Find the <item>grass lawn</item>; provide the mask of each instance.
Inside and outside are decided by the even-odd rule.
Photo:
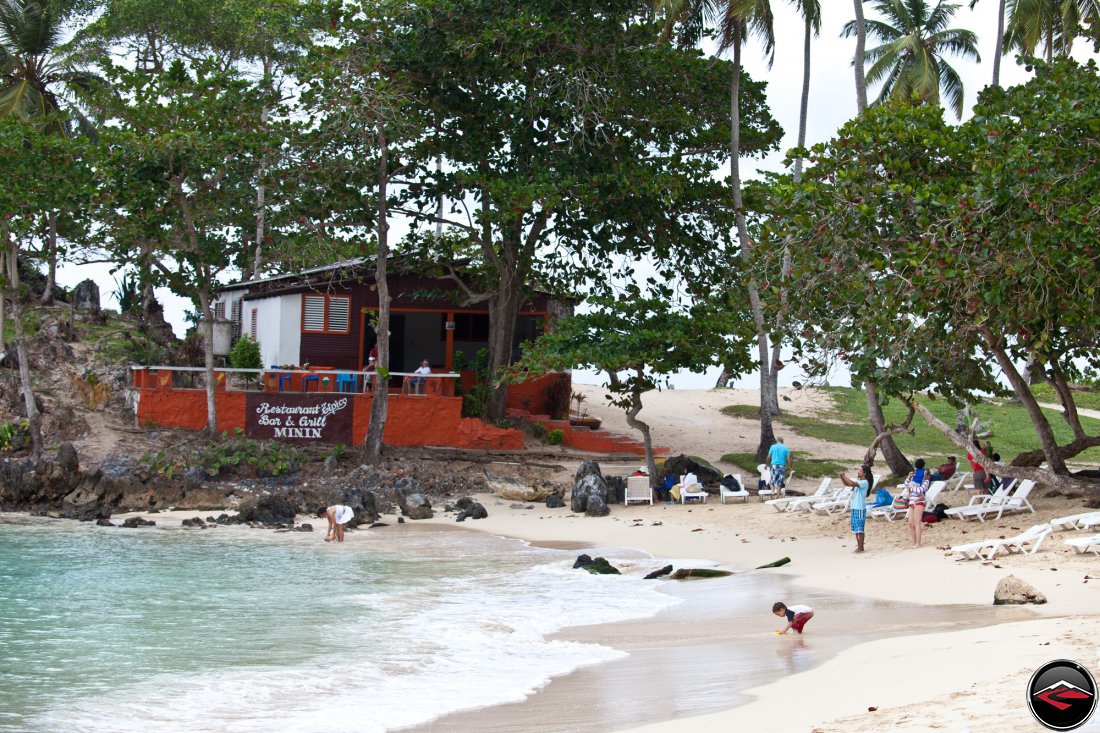
[[[851,461],[840,462],[824,459],[811,459],[807,457],[807,453],[795,450],[792,454],[792,460],[796,473],[796,477],[817,478],[826,476],[835,477],[839,471],[851,471]],[[744,480],[752,485],[749,478],[757,476],[755,468],[757,464],[753,453],[730,453],[722,456],[721,461],[735,464],[748,473],[743,475]]]
[[[869,446],[874,436],[867,419],[864,391],[847,388],[827,388],[834,406],[832,411],[823,411],[812,417],[799,416],[787,413],[775,418],[774,422],[790,433],[859,446]],[[983,420],[992,420],[993,447],[1007,463],[1018,453],[1039,448],[1033,427],[1022,405],[996,400],[972,406],[972,411],[980,415]],[[961,461],[965,458],[957,447],[917,415],[912,422],[915,434],[893,436],[897,445],[909,458],[924,457],[933,465],[940,463],[947,454],[957,455]],[[955,425],[955,408],[941,400],[931,401],[925,399],[921,402],[937,417],[950,425]],[[1045,410],[1059,444],[1070,441],[1073,435],[1058,411]],[[906,407],[898,401],[891,401],[883,407],[887,423],[900,423],[906,415]],[[723,408],[722,412],[734,417],[756,419],[759,410],[754,406],[734,405]],[[1100,448],[1093,448],[1071,459],[1073,463],[1100,465]],[[1100,420],[1082,418],[1082,425],[1089,435],[1100,434]],[[1076,393],[1093,399],[1098,393]],[[799,470],[809,461],[798,461]],[[802,473],[810,478],[814,475],[808,470]],[[787,443],[797,445],[797,437]]]

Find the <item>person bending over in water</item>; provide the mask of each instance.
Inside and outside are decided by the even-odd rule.
[[[793,605],[789,607],[782,602],[776,602],[773,606],[772,611],[774,615],[785,618],[788,622],[787,626],[781,631],[777,631],[778,634],[783,634],[792,629],[801,634],[806,623],[814,617],[814,612],[811,607],[804,605]]]
[[[328,532],[325,538],[326,543],[335,539],[338,542],[344,542],[345,525],[354,518],[354,511],[351,507],[344,505],[335,505],[327,507],[322,506],[317,509],[317,516],[327,518],[328,524]]]

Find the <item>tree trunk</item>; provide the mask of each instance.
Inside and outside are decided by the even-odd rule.
[[[40,299],[42,305],[52,305],[54,301],[53,295],[56,283],[57,249],[57,213],[51,211],[47,216],[48,228],[46,245],[47,269],[47,277],[44,289]]]
[[[642,409],[642,391],[636,387],[631,393],[630,407],[625,414],[627,424],[641,433],[643,440],[647,470],[651,488],[655,488],[657,483],[657,472],[650,426],[636,417]],[[611,370],[606,370],[609,376],[609,381],[613,388],[617,388],[621,384],[617,373]],[[643,375],[639,373],[639,378],[634,384],[641,384]]]
[[[731,84],[731,113],[730,166],[732,193],[741,258],[746,267],[750,264],[751,244],[745,216],[739,168],[740,134],[739,95],[740,85],[742,36],[739,29],[734,31],[734,41],[733,76]],[[771,377],[772,365],[770,358],[768,338],[758,289],[755,280],[750,277],[747,286],[751,311],[757,334],[761,391],[761,431],[757,454],[766,454],[774,440],[771,423],[772,410],[777,408],[777,397],[774,381]]]
[[[804,35],[804,53],[803,82],[801,94],[799,124],[797,147],[801,148],[805,147],[808,121],[808,106],[811,78],[811,56],[813,24],[808,10],[805,22]],[[798,155],[794,160],[793,178],[796,183],[801,181],[803,167],[803,155]]]
[[[252,280],[260,280],[263,262],[263,247],[266,235],[265,196],[266,190],[263,178],[267,168],[267,160],[262,158],[257,173],[256,214],[255,247],[252,268]],[[264,82],[270,85],[273,64],[270,58],[264,58],[263,65]],[[266,127],[269,117],[269,109],[266,105],[261,109],[260,124],[261,128]]]
[[[904,455],[897,447],[891,437],[886,437],[880,441],[878,446],[881,451],[885,462],[895,476],[907,476],[912,469],[912,465]],[[881,436],[885,431],[885,417],[877,393],[877,385],[873,382],[865,381],[864,385],[868,409],[868,416],[876,436]]]
[[[377,216],[376,229],[378,246],[375,277],[379,305],[376,331],[378,354],[377,368],[387,375],[389,370],[389,346],[390,300],[387,277],[388,255],[388,166],[389,160],[387,139],[384,126],[379,120],[377,125],[380,160],[379,187],[377,194]],[[369,463],[374,463],[381,459],[384,432],[388,411],[388,379],[376,379],[373,393],[371,415],[364,448],[365,458]]]
[[[865,74],[865,60],[866,26],[862,5],[864,0],[853,0],[855,13],[856,32],[856,47],[853,64],[855,77],[857,108],[857,113],[862,114],[867,108],[867,98]]]
[[[10,294],[21,387],[32,445],[32,455],[36,458],[41,455],[43,447],[41,428],[41,420],[31,378],[28,349],[23,326],[23,305],[20,293],[20,282],[18,270],[18,251],[14,242],[9,241],[6,225],[3,234],[7,263],[7,290]]]
[[[1004,374],[1025,408],[1038,436],[1041,448],[1046,458],[1051,472],[1058,475],[1067,475],[1068,471],[1063,458],[1059,452],[1057,442],[1050,426],[1024,379],[1019,373],[998,339],[988,327],[982,327],[981,333],[990,351],[995,357]]]
[[[489,361],[488,365],[489,393],[487,416],[491,419],[499,419],[504,417],[507,403],[507,384],[502,381],[498,384],[499,375],[511,362],[516,317],[523,297],[521,283],[514,268],[510,266],[500,272],[500,286],[489,302]]]
[[[1006,0],[999,0],[998,21],[996,36],[996,42],[995,55],[993,61],[993,71],[992,86],[1000,86],[1000,70],[1001,58],[1003,54],[1004,24],[1005,20],[1006,4]]]
[[[716,381],[715,388],[727,388],[732,378],[732,374],[727,367],[723,365],[722,370]]]
[[[1094,495],[1100,493],[1094,481],[1078,479],[1068,475],[1060,475],[1048,470],[1019,465],[1013,462],[1011,473],[1015,478],[1032,480],[1042,485],[1057,489],[1088,492]],[[964,436],[958,434],[949,426],[938,419],[922,405],[914,403],[914,407],[930,425],[938,430],[959,447],[974,456],[974,460],[989,471],[994,468],[992,459],[980,453],[979,449]]]
[[[204,291],[200,291],[198,295],[203,327],[204,353],[204,362],[206,382],[207,410],[208,415],[207,424],[207,432],[212,436],[217,435],[216,395],[215,390],[213,316],[210,295]]]

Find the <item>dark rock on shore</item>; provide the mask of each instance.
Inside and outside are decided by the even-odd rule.
[[[585,460],[578,469],[574,477],[574,483],[571,496],[571,510],[576,513],[584,513],[588,516],[604,516],[610,513],[607,503],[608,489],[597,462],[593,460]]]
[[[625,499],[626,482],[625,478],[618,476],[608,476],[604,478],[607,487],[606,504],[619,504],[624,503]]]
[[[262,525],[293,524],[294,519],[298,512],[298,506],[282,495],[269,494],[242,504],[237,519],[241,523],[257,523]]]
[[[487,518],[488,512],[482,504],[473,500],[469,500],[469,502],[465,504],[465,508],[460,512],[456,519],[457,522],[461,522],[467,519],[474,519],[474,520]]]
[[[565,506],[563,499],[557,494],[550,494],[546,500],[546,508],[552,509],[557,508],[561,508]]]
[[[418,482],[410,477],[401,477],[395,484],[395,489],[398,505],[403,515],[415,520],[432,518],[433,514],[430,502],[425,495],[421,493]]]
[[[573,567],[574,569],[581,568],[593,574],[621,574],[619,570],[611,565],[609,561],[602,557],[592,558],[586,554],[582,554],[576,560]]]
[[[1047,602],[1045,595],[1026,582],[1014,576],[1010,575],[1001,580],[995,589],[993,605],[1006,605],[1043,604]]]
[[[683,568],[675,570],[669,578],[679,580],[693,578],[707,578],[726,577],[734,574],[730,571],[701,568]]]
[[[652,572],[643,577],[645,579],[655,579],[667,575],[671,574],[673,571],[673,567],[671,564],[665,566],[658,570]]]
[[[663,479],[668,476],[673,476],[677,478],[688,472],[695,473],[704,488],[715,489],[722,478],[721,472],[700,462],[693,457],[681,454],[666,460],[658,478]]]
[[[200,517],[193,517],[195,518],[182,520],[181,525],[182,527],[187,528],[206,529],[207,525]]]
[[[155,526],[156,522],[151,520],[147,520],[141,517],[132,517],[127,519],[123,522],[122,527],[129,528],[145,527],[150,526]]]
[[[370,525],[377,521],[380,516],[376,506],[376,498],[372,491],[361,488],[354,488],[347,491],[344,495],[343,503],[353,509],[354,517],[348,526],[354,528],[365,524]]]

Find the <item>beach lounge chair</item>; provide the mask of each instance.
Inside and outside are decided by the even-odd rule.
[[[971,472],[959,472],[957,475],[957,479],[952,487],[949,491],[957,491],[961,489],[963,485],[971,476]]]
[[[1091,552],[1100,557],[1100,534],[1090,536],[1073,538],[1065,540],[1065,544],[1071,546],[1078,553]]]
[[[844,511],[849,507],[854,490],[853,488],[845,486],[830,498],[814,503],[810,505],[813,512],[823,512],[830,515],[837,511]]]
[[[896,509],[892,506],[884,506],[868,510],[867,514],[868,518],[884,518],[892,522],[896,517],[906,515],[908,509]],[[925,498],[926,502],[926,508],[934,507],[939,494],[946,490],[947,481],[936,481],[931,484],[926,492]]]
[[[978,518],[980,513],[991,507],[995,510],[1006,500],[1008,493],[1014,485],[1014,481],[1003,485],[992,495],[981,495],[971,497],[970,501],[966,506],[949,508],[945,513],[949,516],[964,519]]]
[[[681,503],[684,504],[690,499],[698,499],[705,504],[708,494],[700,483],[694,483],[689,485],[681,487],[680,492]]]
[[[995,519],[999,520],[1005,512],[1013,513],[1028,510],[1035,514],[1034,508],[1028,499],[1029,494],[1035,488],[1035,481],[1026,479],[1017,484],[1015,490],[1010,489],[1001,503],[995,507],[988,507],[987,511],[981,511],[976,515],[980,522],[984,522],[986,518],[996,512]]]
[[[1009,552],[1020,552],[1026,554],[1035,554],[1045,537],[1051,533],[1052,529],[1049,524],[1036,525],[1013,537],[980,541],[952,547],[949,552],[961,555],[963,559],[992,559],[1000,549],[1005,549]]]
[[[762,500],[766,497],[773,497],[776,492],[770,485],[771,475],[770,468],[764,464],[758,464],[759,477],[764,483],[764,487],[757,492]],[[778,491],[782,497],[786,495],[786,486],[789,486],[792,478],[795,472],[792,470],[787,473],[785,478],[784,487]]]
[[[632,476],[627,478],[624,499],[624,505],[628,505],[632,502],[648,502],[651,506],[653,503],[653,493],[650,486],[650,478],[647,476]]]
[[[1083,529],[1087,529],[1100,523],[1100,512],[1096,511],[1091,511],[1053,519],[1049,522],[1053,529],[1071,529],[1076,530]]]
[[[720,500],[724,504],[727,498],[742,498],[743,502],[747,503],[747,499],[750,494],[743,484],[741,474],[734,474],[733,476],[737,482],[737,485],[740,486],[740,490],[736,491],[727,488],[725,485],[719,484]]]
[[[786,511],[793,512],[804,510],[808,512],[812,511],[813,505],[835,499],[848,487],[840,486],[828,490],[821,495],[817,495],[798,497],[792,497],[786,507]]]
[[[782,497],[768,500],[763,503],[771,506],[780,512],[788,510],[788,506],[790,502],[796,499],[802,500],[813,499],[821,500],[825,498],[829,495],[829,487],[832,479],[826,476],[822,481],[817,490],[813,495],[806,497]]]

